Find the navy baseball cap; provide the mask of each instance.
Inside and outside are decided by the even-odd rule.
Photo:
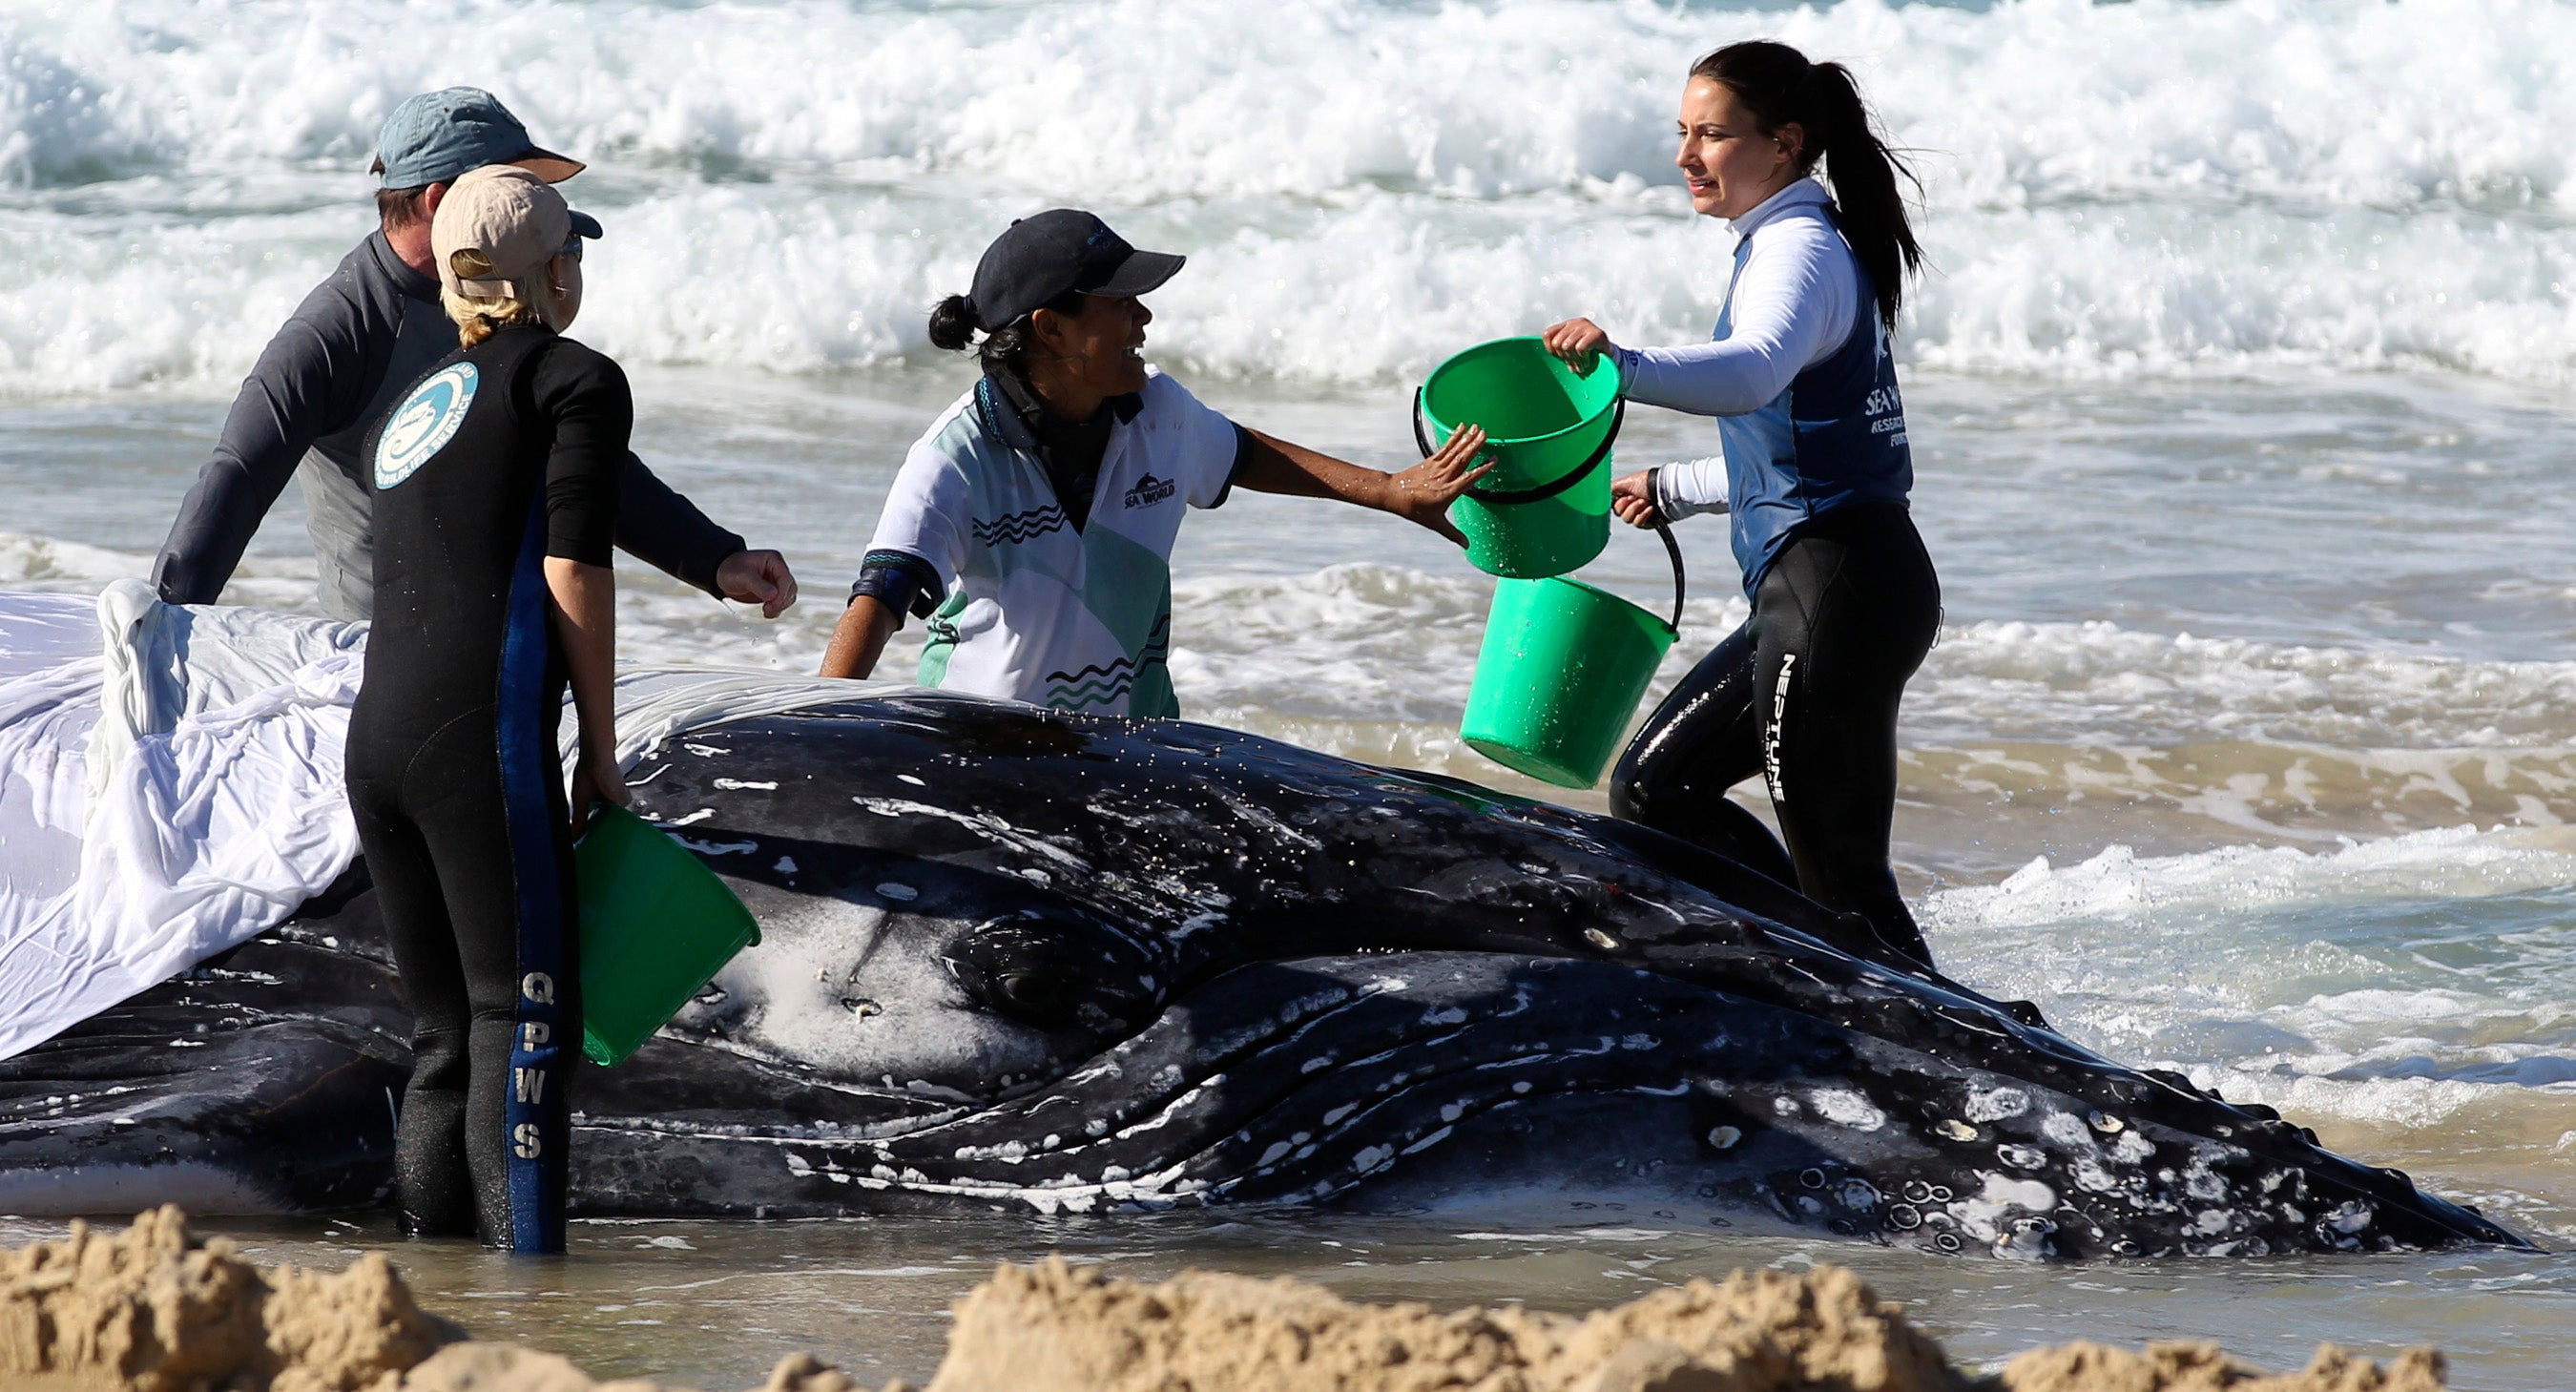
[[[979,262],[969,296],[979,326],[988,333],[998,331],[1071,291],[1115,297],[1140,295],[1160,287],[1185,265],[1185,256],[1136,250],[1092,213],[1072,209],[1052,209],[1015,222],[989,246]]]
[[[409,97],[392,112],[380,132],[374,168],[386,189],[409,189],[452,180],[475,168],[493,164],[511,164],[526,168],[549,184],[559,182],[583,171],[585,164],[534,145],[524,125],[490,93],[473,87],[455,87]]]

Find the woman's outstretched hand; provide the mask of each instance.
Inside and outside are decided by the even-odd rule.
[[[1611,344],[1607,333],[1587,318],[1573,318],[1550,326],[1541,333],[1542,342],[1547,350],[1580,372],[1589,373],[1599,354]]]
[[[1651,528],[1662,520],[1655,502],[1651,470],[1642,470],[1613,480],[1611,488],[1611,510],[1621,520],[1639,528]]]
[[[1388,476],[1385,509],[1439,534],[1462,548],[1468,540],[1446,517],[1448,506],[1493,468],[1492,463],[1469,467],[1477,452],[1484,446],[1487,436],[1480,426],[1462,424],[1437,451],[1413,467]]]

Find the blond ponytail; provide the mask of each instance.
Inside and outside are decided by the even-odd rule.
[[[445,313],[458,327],[461,347],[473,348],[504,327],[545,322],[536,303],[521,297],[482,297],[462,295],[442,285],[441,300]],[[494,268],[479,250],[465,249],[451,253],[451,268],[459,280],[482,280],[490,278]],[[525,283],[518,285],[524,293]]]

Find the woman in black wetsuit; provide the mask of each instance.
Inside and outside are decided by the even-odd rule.
[[[463,347],[427,372],[386,420],[373,447],[375,616],[346,756],[352,806],[415,1030],[413,1072],[397,1124],[397,1194],[407,1228],[419,1235],[478,1233],[487,1245],[540,1254],[563,1250],[568,1079],[581,1036],[570,842],[578,815],[597,800],[625,804],[612,713],[615,491],[634,416],[628,386],[616,363],[561,334],[581,307],[580,242],[600,229],[527,170],[492,165],[457,179],[434,214],[431,242]],[[582,744],[569,802],[558,762],[556,730],[569,683]]]
[[[1898,190],[1899,164],[1880,141],[1848,70],[1757,40],[1721,48],[1693,66],[1682,98],[1677,159],[1698,213],[1728,219],[1737,235],[1729,294],[1710,342],[1669,349],[1622,349],[1587,318],[1549,327],[1548,347],[1579,365],[1616,353],[1629,399],[1717,418],[1725,469],[1674,465],[1616,480],[1613,509],[1633,524],[1727,510],[1752,617],[1683,679],[1638,735],[1612,777],[1612,811],[1764,869],[1829,907],[1866,918],[1887,960],[1932,964],[1887,862],[1897,771],[1895,728],[1902,689],[1931,646],[1940,618],[1939,582],[1910,517],[1911,458],[1889,340],[1918,251]],[[1764,775],[1787,849],[1725,793],[1755,773]],[[1832,189],[1813,177],[1821,162]]]

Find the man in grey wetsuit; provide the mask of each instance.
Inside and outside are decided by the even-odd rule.
[[[194,484],[154,565],[153,584],[166,603],[215,603],[291,472],[302,478],[324,609],[337,619],[366,620],[372,609],[372,497],[361,453],[366,437],[422,371],[458,347],[457,329],[443,311],[430,246],[431,218],[450,181],[485,164],[517,163],[553,183],[579,173],[584,165],[534,146],[522,124],[486,91],[453,87],[407,99],[389,118],[378,141],[380,229],[351,251],[269,342],[232,407],[214,451]],[[773,619],[797,597],[793,575],[777,551],[746,549],[743,538],[716,525],[629,454],[618,484],[617,545],[700,590],[760,606]]]

